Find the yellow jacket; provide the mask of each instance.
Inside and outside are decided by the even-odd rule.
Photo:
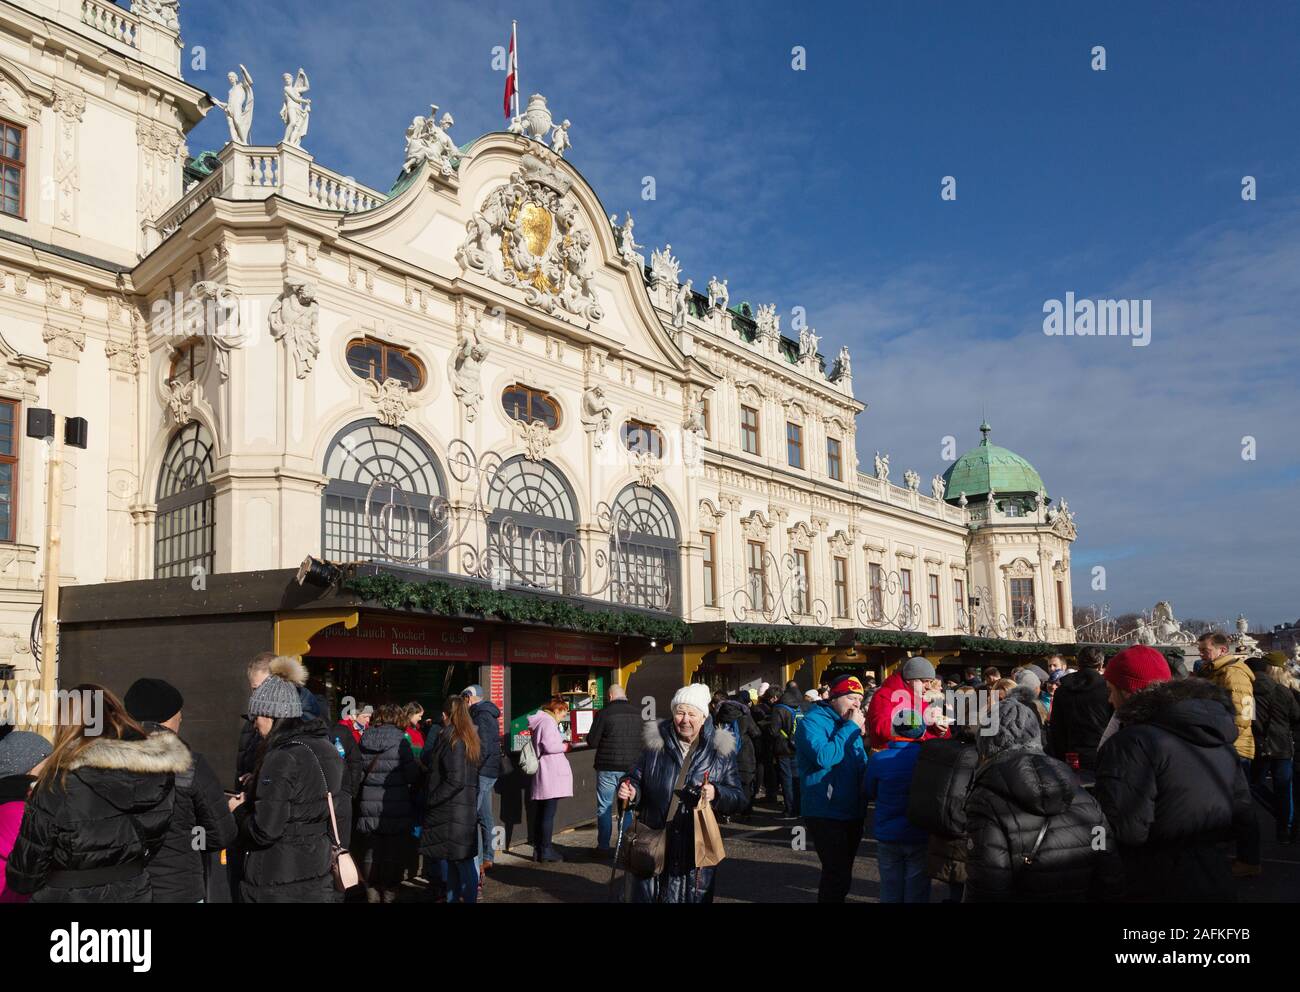
[[[1254,674],[1246,664],[1243,655],[1226,654],[1214,662],[1203,667],[1200,674],[1231,693],[1238,732],[1235,747],[1239,757],[1252,759],[1255,755],[1255,744],[1252,729],[1252,722],[1254,715]]]

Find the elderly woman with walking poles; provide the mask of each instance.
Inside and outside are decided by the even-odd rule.
[[[671,718],[645,724],[644,747],[629,774],[618,787],[618,800],[635,805],[639,817],[631,838],[627,838],[630,871],[636,876],[631,899],[635,902],[711,903],[721,842],[719,835],[696,834],[713,822],[710,814],[726,815],[741,812],[748,801],[739,783],[736,761],[736,740],[729,730],[714,727],[708,715],[711,695],[707,686],[695,683],[678,690],[671,701]]]

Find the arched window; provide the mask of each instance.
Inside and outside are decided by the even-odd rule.
[[[214,487],[209,481],[214,468],[212,439],[201,424],[193,421],[176,432],[165,452],[158,483],[156,502],[154,573],[156,578],[192,576],[200,569],[204,575],[213,573],[215,534]]]
[[[610,588],[610,598],[616,602],[650,609],[680,612],[680,557],[678,521],[670,503],[659,489],[633,484],[623,489],[614,500],[612,525],[618,530],[617,539],[611,534],[613,581]]]
[[[362,338],[351,342],[347,347],[346,356],[349,367],[360,379],[372,379],[380,383],[391,377],[403,383],[413,393],[425,385],[425,375],[422,363],[407,349],[372,338]]]
[[[331,561],[375,560],[409,560],[426,557],[445,541],[446,517],[435,520],[430,501],[445,494],[444,480],[435,455],[419,437],[408,430],[387,426],[374,419],[352,423],[337,433],[326,453],[324,471],[329,478],[322,503],[322,556]],[[445,553],[431,562],[412,562],[430,568],[445,568]],[[370,519],[366,515],[367,493],[370,497]],[[374,532],[382,539],[377,545]]]
[[[521,455],[504,462],[493,476],[488,493],[489,516],[488,541],[494,571],[499,568],[500,580],[508,584],[524,584],[567,594],[576,594],[580,573],[580,550],[577,544],[577,504],[572,489],[561,473],[549,462],[533,462]]]
[[[178,345],[173,354],[169,372],[169,381],[184,383],[199,381],[202,377],[207,355],[207,344],[201,336],[194,336]]]

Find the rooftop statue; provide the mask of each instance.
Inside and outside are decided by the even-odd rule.
[[[841,379],[851,377],[851,366],[850,353],[847,346],[842,346],[833,369],[831,377],[832,381],[837,381]]]
[[[671,244],[666,244],[663,250],[653,250],[651,257],[651,281],[654,286],[665,285],[674,286],[678,284],[680,272],[680,262],[671,255]]]
[[[756,317],[757,331],[757,336],[759,340],[775,339],[779,337],[780,316],[776,313],[775,303],[771,303],[759,306]]]
[[[685,328],[691,302],[693,281],[689,279],[679,289],[674,297],[673,306],[673,326],[680,329]]]
[[[171,30],[179,30],[179,18],[178,14],[179,0],[133,0],[131,7],[131,12],[151,21],[162,24]]]
[[[799,351],[798,356],[800,362],[812,361],[816,358],[819,339],[814,330],[809,328],[804,328],[799,331]]]
[[[716,275],[711,277],[707,285],[709,303],[708,308],[710,312],[727,309],[729,300],[729,292],[727,286],[727,280],[718,281]]]
[[[227,102],[213,100],[214,105],[223,111],[226,117],[232,142],[248,145],[251,132],[254,104],[253,81],[250,74],[244,65],[240,64],[239,68],[241,76],[232,71],[227,76],[230,86]]]
[[[907,489],[914,491],[919,491],[920,475],[913,470],[910,469],[905,472],[904,479]]]
[[[878,480],[884,481],[888,481],[889,475],[889,454],[882,455],[876,450],[874,462],[875,475]]]
[[[634,222],[630,209],[621,227],[617,224],[617,214],[611,214],[611,226],[620,233],[619,254],[627,263],[635,264],[638,249],[643,247],[635,242],[633,234]]]
[[[551,149],[557,156],[562,157],[564,152],[572,147],[569,135],[570,121],[565,119],[561,124],[554,126],[551,132]]]
[[[932,494],[935,499],[941,501],[944,499],[945,491],[946,486],[942,474],[937,474],[931,479]]]
[[[304,69],[300,67],[296,78],[287,73],[283,74],[284,87],[283,92],[283,103],[280,116],[285,128],[283,143],[299,147],[308,130],[311,101],[301,95],[310,89],[309,81]]]
[[[402,170],[403,174],[409,173],[425,161],[429,162],[446,177],[454,173],[460,153],[449,134],[449,129],[455,123],[451,113],[444,113],[441,122],[437,122],[438,106],[433,104],[428,117],[416,116],[406,131],[406,156]]]

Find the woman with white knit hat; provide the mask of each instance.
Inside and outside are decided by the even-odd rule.
[[[697,683],[680,688],[671,700],[671,718],[645,723],[645,746],[630,773],[619,785],[618,798],[639,808],[639,825],[652,830],[667,828],[663,873],[639,879],[633,890],[633,902],[690,902],[711,903],[717,868],[695,868],[694,811],[698,804],[708,803],[719,816],[741,812],[747,803],[740,785],[736,763],[736,741],[729,730],[714,727],[708,715],[711,694],[707,686]]]

